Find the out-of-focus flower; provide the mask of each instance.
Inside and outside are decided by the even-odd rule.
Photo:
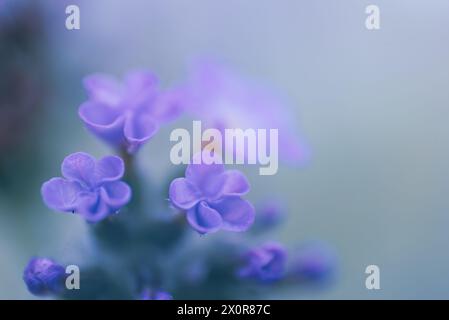
[[[155,291],[148,289],[146,289],[142,292],[141,296],[141,300],[173,300],[173,297],[168,293],[164,291]]]
[[[320,281],[330,279],[335,272],[337,261],[337,257],[333,249],[321,242],[309,242],[300,247],[296,253],[292,255],[292,264],[290,274],[295,278],[301,280],[305,280]]]
[[[116,212],[122,207],[128,203],[131,197],[131,189],[126,183],[120,180],[124,173],[124,164],[122,159],[116,156],[106,156],[97,161],[87,153],[79,152],[70,155],[65,158],[61,167],[61,171],[64,178],[53,178],[43,184],[41,189],[41,193],[44,201],[47,206],[58,211],[78,213],[85,219],[90,222],[97,222]]]
[[[183,280],[190,284],[198,284],[204,281],[208,276],[210,271],[210,267],[207,263],[202,257],[195,256],[194,260],[184,265],[182,272]]]
[[[92,133],[113,146],[126,149],[130,153],[134,153],[157,132],[160,125],[177,117],[180,113],[180,91],[171,90],[163,91],[159,88],[156,76],[146,71],[136,71],[126,75],[123,83],[118,82],[115,78],[101,74],[94,74],[84,78],[84,86],[90,98],[79,107],[79,116]]]
[[[246,230],[253,224],[255,217],[255,210],[251,203],[240,197],[250,191],[250,187],[246,178],[240,171],[234,170],[226,170],[215,154],[211,156],[216,158],[211,164],[207,164],[194,160],[187,168],[185,174],[185,178],[178,178],[172,181],[169,188],[169,197],[172,204],[177,208],[186,211],[187,220],[192,227],[201,234],[212,233],[221,229],[231,231],[241,232]],[[195,155],[194,158],[199,157],[207,151]]]
[[[32,258],[26,267],[23,274],[23,279],[26,284],[28,289],[32,294],[36,295],[57,294],[64,288],[65,270],[62,266],[47,258]]]
[[[257,231],[262,231],[269,230],[277,226],[282,221],[285,216],[285,209],[280,202],[274,201],[268,201],[262,203],[257,206],[257,220],[254,226]]]
[[[0,160],[10,158],[11,153],[6,151],[17,150],[26,141],[27,135],[35,123],[39,123],[39,116],[43,114],[42,110],[44,106],[43,101],[45,94],[47,73],[45,69],[45,35],[44,20],[41,6],[34,2],[20,0],[8,1],[2,0],[0,4],[0,68],[1,72],[0,87]]]
[[[245,253],[243,257],[243,266],[237,271],[237,275],[241,278],[245,278],[252,279],[263,282],[271,282],[279,280],[283,278],[286,272],[287,253],[284,247],[280,244],[272,242],[252,249]]]
[[[207,126],[223,131],[227,128],[256,129],[278,129],[279,154],[281,161],[292,164],[303,164],[309,159],[309,150],[296,131],[295,126],[283,100],[268,90],[257,85],[250,81],[240,77],[224,67],[210,62],[204,62],[196,65],[185,87],[187,99],[185,100],[186,110],[198,118],[205,121]],[[244,150],[227,150],[239,154],[243,154]]]

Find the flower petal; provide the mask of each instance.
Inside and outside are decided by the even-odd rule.
[[[260,276],[261,280],[267,281],[271,281],[278,280],[284,275],[286,267],[287,252],[283,246],[276,243],[270,243],[265,245],[265,250],[270,253],[272,257],[270,261],[262,268]]]
[[[109,107],[102,103],[87,101],[81,105],[78,111],[78,114],[89,130],[100,138],[112,144],[117,145],[124,142],[123,133],[124,117],[119,110]]]
[[[128,143],[128,152],[132,153],[137,151],[138,147],[144,143],[152,137],[158,130],[158,126],[150,116],[145,114],[134,114],[127,117],[124,128],[124,135]]]
[[[68,155],[63,161],[61,167],[61,171],[64,177],[70,180],[74,180],[86,186],[92,186],[93,184],[95,168],[95,159],[87,153],[82,152],[79,152]]]
[[[147,71],[137,71],[129,73],[125,78],[126,95],[122,103],[127,104],[123,107],[127,107],[138,108],[144,106],[149,107],[151,102],[153,101],[156,96],[158,84],[158,80],[156,76],[152,73]]]
[[[90,99],[99,102],[104,103],[108,105],[117,105],[120,101],[121,97],[123,93],[123,88],[118,81],[114,78],[107,75],[99,74],[94,74],[84,78],[83,82],[84,86],[88,93]]]
[[[130,201],[132,192],[130,186],[124,182],[120,181],[116,181],[112,182],[109,182],[103,185],[101,191],[101,197],[104,202],[114,211],[119,209],[125,205]]]
[[[30,260],[23,273],[23,278],[30,292],[35,295],[55,294],[56,295],[60,294],[64,287],[65,273],[65,268],[52,260],[47,258],[41,258],[35,257]]]
[[[255,218],[255,210],[251,203],[239,197],[226,197],[221,200],[210,205],[219,212],[223,220],[223,224],[222,228],[225,230],[239,232],[247,230],[254,222]]]
[[[198,189],[190,182],[184,178],[177,178],[171,182],[169,189],[169,196],[170,200],[177,208],[186,210],[191,208],[197,204],[201,199],[201,195]]]
[[[161,122],[168,122],[173,120],[180,116],[184,108],[185,95],[183,90],[178,89],[176,90],[170,90],[159,93],[151,108],[149,111],[154,118]]]
[[[102,199],[98,193],[90,192],[84,192],[79,194],[79,200],[77,211],[83,218],[89,222],[97,222],[103,219],[109,215],[112,211]]]
[[[227,196],[238,195],[243,195],[249,192],[250,188],[249,183],[243,173],[237,170],[228,170],[223,173],[224,179],[222,190],[222,194]]]
[[[216,199],[220,195],[221,191],[224,181],[224,176],[221,175],[225,170],[224,166],[221,162],[221,158],[217,156],[217,160],[210,164],[203,163],[202,158],[203,151],[194,155],[192,163],[187,166],[185,174],[186,178],[191,182],[208,198],[212,200]]]
[[[272,258],[272,254],[264,250],[258,248],[249,251],[245,253],[244,258],[246,264],[242,268],[238,270],[237,274],[241,277],[246,278],[257,276],[260,270],[261,269],[270,262]]]
[[[53,178],[43,184],[41,188],[41,193],[44,203],[49,207],[55,210],[67,212],[73,211],[76,209],[77,203],[78,193],[82,190],[81,186],[77,182],[71,181],[66,180],[62,178]]]
[[[202,201],[199,204],[187,211],[187,219],[190,225],[197,231],[202,234],[211,233],[218,231],[221,227],[223,222],[221,217],[219,213],[208,205],[206,202]]]
[[[138,93],[138,92],[147,90],[149,88],[153,88],[158,85],[158,79],[155,74],[149,71],[143,70],[138,71],[134,71],[129,73],[125,76],[125,83],[129,91],[133,91],[133,93]]]
[[[95,177],[97,185],[102,183],[107,182],[118,180],[123,177],[125,169],[123,160],[117,156],[106,156],[97,161],[95,168]]]
[[[274,242],[270,242],[256,248],[254,248],[247,252],[244,257],[245,264],[238,272],[238,276],[245,278],[253,278],[256,280],[263,282],[272,282],[281,279],[285,274],[286,268],[287,252],[283,246]]]

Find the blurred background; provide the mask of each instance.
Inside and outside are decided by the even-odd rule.
[[[347,0],[343,1],[255,0],[250,1],[114,0],[79,1],[27,0],[0,0],[0,299],[32,299],[22,280],[22,271],[30,256],[75,257],[84,254],[86,245],[85,224],[79,217],[55,213],[45,207],[40,198],[40,187],[43,181],[58,175],[60,162],[69,153],[82,150],[99,157],[111,151],[85,130],[77,114],[78,107],[86,98],[81,81],[86,74],[104,72],[121,76],[130,69],[147,68],[156,73],[164,86],[176,85],[185,77],[192,59],[205,56],[224,62],[235,70],[276,88],[290,98],[297,124],[312,152],[310,163],[302,168],[280,167],[277,175],[258,177],[256,169],[248,171],[251,180],[257,177],[250,196],[251,200],[273,192],[289,207],[288,222],[272,237],[293,246],[299,241],[317,239],[330,243],[339,255],[339,274],[336,283],[324,290],[288,290],[275,293],[269,298],[312,299],[449,298],[449,20],[449,2],[444,0]],[[157,182],[169,172],[169,133],[173,127],[167,126],[141,150],[139,160],[149,178]],[[65,29],[65,7],[71,4],[79,5],[81,13],[81,30]],[[370,3],[380,7],[380,30],[370,31],[365,28],[365,9]],[[364,269],[371,264],[379,265],[381,290],[366,290]]]

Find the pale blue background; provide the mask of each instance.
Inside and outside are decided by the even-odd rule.
[[[38,1],[45,9],[48,37],[48,57],[54,66],[49,105],[52,111],[36,142],[41,144],[41,153],[47,160],[35,181],[28,182],[34,196],[18,204],[0,193],[0,298],[31,298],[19,277],[30,255],[72,256],[82,254],[85,240],[83,223],[76,217],[55,214],[44,207],[39,198],[39,188],[42,181],[56,174],[60,161],[69,152],[84,150],[99,156],[109,151],[86,132],[77,117],[77,106],[85,99],[80,80],[86,74],[98,71],[120,74],[131,68],[145,67],[154,70],[166,85],[174,84],[184,76],[189,62],[199,56],[211,56],[227,62],[239,70],[281,90],[293,100],[298,123],[312,149],[313,157],[310,165],[302,169],[281,168],[277,176],[260,178],[250,171],[251,178],[258,181],[252,195],[254,200],[272,190],[285,197],[291,211],[288,222],[274,237],[291,245],[305,239],[321,239],[336,247],[340,260],[339,277],[335,285],[325,290],[293,290],[273,294],[272,298],[353,298],[368,299],[391,298],[449,298],[449,0],[390,0],[300,1],[296,0],[158,1],[131,0],[61,1]],[[160,179],[168,168],[168,127],[141,152],[141,161],[153,179]],[[65,4],[79,3],[81,11],[81,30],[68,32],[64,29]],[[381,291],[366,291],[364,268],[370,264],[377,264],[381,269]],[[381,30],[369,32],[365,27],[365,6],[377,3],[381,12]],[[15,210],[29,211],[26,219],[14,219]]]

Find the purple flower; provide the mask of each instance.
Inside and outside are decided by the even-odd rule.
[[[57,294],[64,288],[65,270],[62,266],[54,262],[53,260],[45,258],[32,258],[26,267],[23,274],[23,279],[26,284],[28,289],[32,294],[36,295]]]
[[[65,158],[61,167],[61,171],[64,178],[53,178],[46,182],[42,185],[41,192],[44,202],[48,207],[58,211],[78,213],[85,219],[90,222],[97,222],[116,212],[122,207],[128,203],[131,197],[131,188],[124,182],[120,181],[124,173],[124,164],[121,158],[114,156],[106,156],[97,161],[87,153],[79,152],[70,155]]]
[[[240,171],[234,170],[225,170],[224,166],[217,157],[212,156],[216,160],[211,164],[199,163],[194,159],[192,164],[188,165],[185,174],[185,178],[178,178],[172,181],[169,190],[169,197],[173,205],[177,208],[186,211],[187,220],[192,227],[201,234],[212,233],[221,229],[231,231],[239,232],[247,230],[253,223],[255,218],[255,210],[251,203],[240,197],[246,193],[251,189],[246,178]],[[199,152],[194,158],[201,156]]]
[[[150,139],[157,131],[160,124],[172,120],[180,114],[180,91],[161,91],[158,85],[158,80],[152,73],[145,71],[131,72],[126,76],[122,84],[112,77],[100,74],[90,75],[84,79],[84,86],[88,93],[89,99],[79,107],[79,115],[89,130],[94,134],[108,143],[116,147],[125,149],[130,153],[136,152],[140,146]]]
[[[292,276],[300,280],[308,280],[317,281],[329,279],[335,272],[337,262],[337,258],[334,250],[327,245],[320,242],[309,242],[311,243],[304,244],[296,253],[293,258],[291,269]]]
[[[284,102],[269,90],[256,85],[251,81],[238,76],[222,66],[207,61],[196,65],[185,88],[185,95],[189,97],[186,101],[186,110],[198,118],[205,121],[207,126],[223,131],[227,128],[256,129],[278,129],[279,154],[281,161],[292,164],[303,164],[309,159],[309,150],[295,128],[294,117],[288,111]],[[243,154],[243,150],[228,150],[237,154]]]
[[[255,225],[259,231],[269,230],[278,225],[282,221],[285,216],[285,209],[279,202],[275,201],[267,201],[258,206],[257,215],[258,213],[258,218]]]
[[[162,291],[154,291],[149,289],[145,289],[142,293],[141,296],[141,300],[173,300],[173,298],[169,293]]]
[[[243,257],[243,266],[237,271],[237,275],[241,278],[252,279],[262,282],[271,282],[279,280],[284,277],[286,270],[287,253],[284,247],[280,244],[272,242],[252,249],[245,253]]]

